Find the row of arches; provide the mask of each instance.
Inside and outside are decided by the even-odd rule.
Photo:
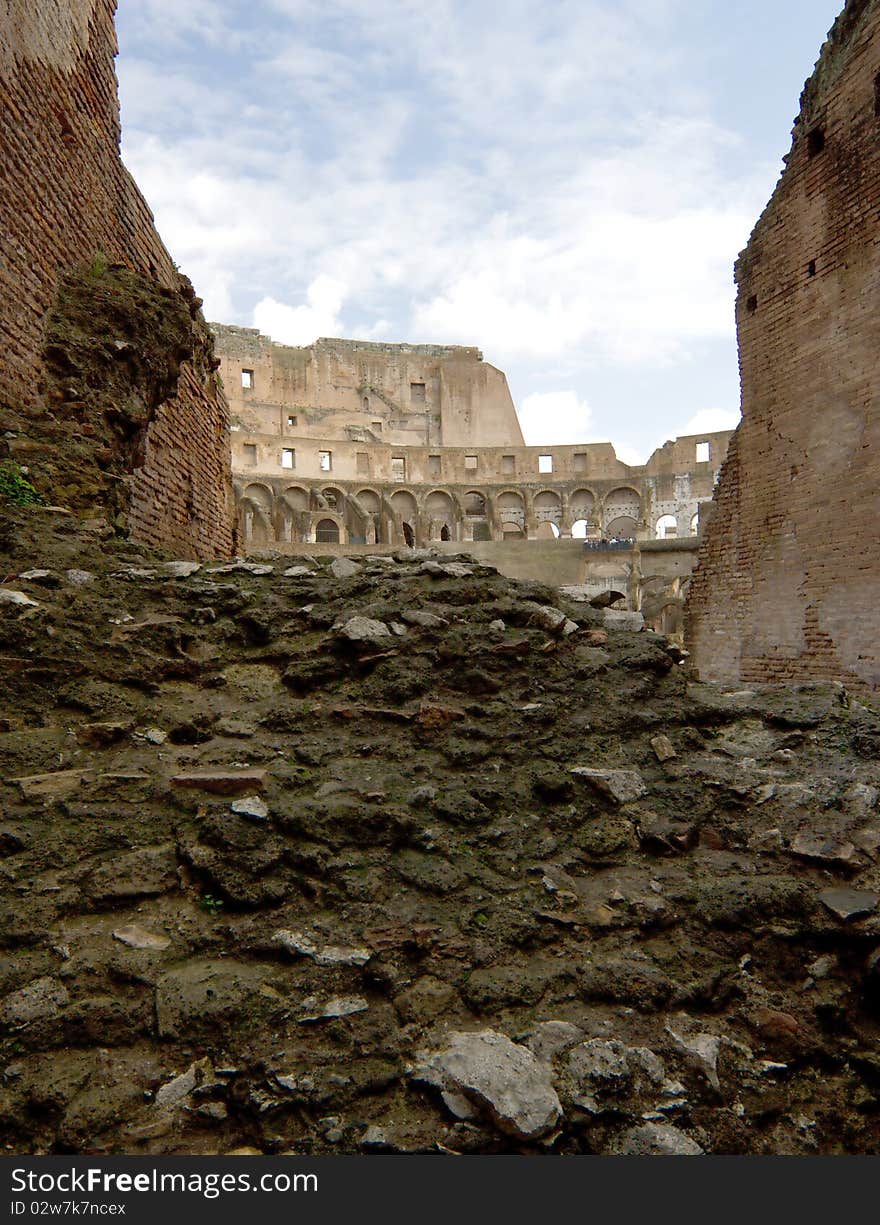
[[[240,534],[244,543],[340,543],[424,545],[436,541],[452,541],[573,538],[578,539],[632,539],[644,532],[642,495],[633,487],[621,486],[601,495],[585,487],[571,490],[502,488],[498,490],[429,488],[424,490],[394,488],[287,485],[283,487],[253,480],[237,488]],[[657,535],[672,535],[673,517],[664,515],[657,523]]]

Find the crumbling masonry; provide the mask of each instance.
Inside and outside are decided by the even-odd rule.
[[[835,26],[804,93],[786,169],[737,266],[739,330],[743,415],[716,493],[713,520],[705,536],[689,602],[688,638],[702,678],[720,681],[770,682],[822,678],[841,679],[857,693],[880,686],[880,601],[878,597],[880,498],[880,415],[878,411],[878,341],[880,162],[880,2],[850,0]]]
[[[0,455],[27,467],[33,482],[49,501],[111,518],[142,541],[200,557],[229,554],[233,544],[227,409],[215,376],[212,343],[191,284],[180,276],[156,232],[148,207],[119,158],[119,112],[115,71],[115,0],[8,0],[0,17],[0,340]]]

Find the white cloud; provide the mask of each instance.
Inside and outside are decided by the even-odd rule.
[[[699,411],[677,431],[677,436],[682,437],[731,430],[735,429],[741,420],[740,410],[728,410],[720,408],[707,408]]]
[[[305,345],[320,335],[476,344],[501,367],[535,368],[522,383],[546,398],[534,419],[557,420],[556,442],[612,433],[596,419],[614,409],[590,387],[591,370],[674,369],[714,342],[733,344],[732,264],[765,197],[767,174],[689,89],[674,34],[685,0],[509,0],[500,24],[495,6],[451,0],[270,0],[251,6],[207,0],[147,0],[120,8],[124,152],[174,257],[192,278],[213,320],[253,324],[282,342]],[[647,444],[657,428],[657,411],[647,397],[626,409],[629,441]],[[544,392],[541,368],[557,370],[565,391]]]
[[[532,394],[524,398],[518,413],[526,445],[562,445],[573,442],[588,442],[590,434],[591,409],[572,389]]]
[[[320,337],[333,337],[342,335],[344,329],[339,316],[348,288],[342,283],[326,275],[318,275],[307,288],[307,303],[293,308],[270,297],[263,298],[255,307],[253,314],[253,326],[280,343],[299,346],[310,344]]]

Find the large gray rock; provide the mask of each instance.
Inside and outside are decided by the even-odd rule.
[[[361,566],[348,558],[342,557],[337,557],[332,562],[329,568],[331,573],[338,579],[346,579],[354,577],[361,573]]]
[[[619,1155],[644,1156],[696,1156],[704,1154],[704,1150],[686,1135],[668,1124],[647,1123],[625,1133],[615,1151]]]
[[[364,647],[387,647],[392,636],[391,631],[384,623],[373,619],[360,616],[355,616],[346,621],[339,629],[340,637],[357,646]]]
[[[538,1060],[531,1051],[497,1032],[488,1030],[475,1033],[456,1032],[449,1035],[447,1047],[426,1059],[427,1080],[434,1074],[433,1083],[440,1083],[446,1092],[467,1098],[503,1132],[524,1140],[538,1139],[553,1130],[561,1117],[561,1104],[551,1082],[549,1068]]]
[[[640,774],[635,770],[599,769],[584,767],[573,767],[570,773],[586,782],[613,802],[621,805],[635,801],[647,794],[647,789]]]

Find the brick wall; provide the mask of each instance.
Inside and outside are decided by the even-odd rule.
[[[850,0],[837,22],[804,92],[786,170],[736,267],[743,416],[721,474],[690,595],[686,630],[694,661],[703,679],[749,683],[830,678],[863,693],[880,687],[880,271],[880,0]]]
[[[211,556],[229,554],[232,542],[227,406],[212,370],[211,338],[187,282],[179,276],[154,227],[152,214],[119,158],[119,113],[115,67],[115,0],[7,0],[0,13],[0,395],[0,448],[30,466],[34,482],[40,488],[41,459],[56,470],[66,453],[81,456],[89,436],[58,392],[52,400],[43,357],[44,333],[64,274],[77,265],[89,265],[98,252],[184,298],[192,310],[186,347],[197,356],[174,367],[175,353],[168,356],[177,392],[152,409],[145,439],[139,439],[138,455],[100,457],[108,489],[124,487],[132,536],[188,555]]]

